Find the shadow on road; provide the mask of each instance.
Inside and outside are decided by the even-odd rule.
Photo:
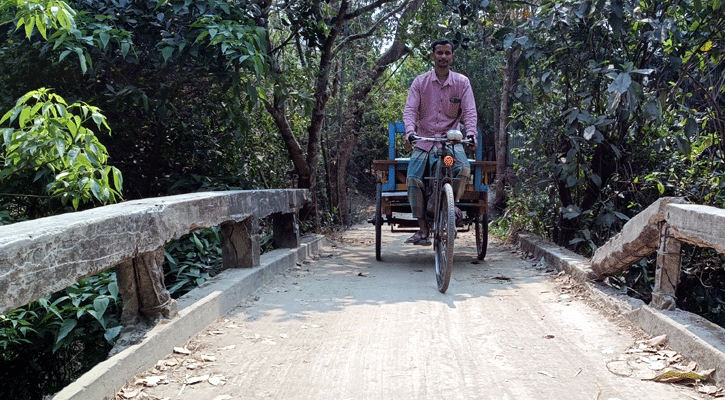
[[[416,246],[403,243],[409,233],[384,233],[383,261],[375,260],[374,232],[371,227],[361,226],[350,230],[323,246],[317,260],[305,263],[283,273],[259,292],[258,299],[243,303],[240,311],[248,314],[246,320],[256,320],[264,315],[273,316],[279,321],[294,319],[303,321],[312,313],[336,312],[345,307],[368,305],[373,306],[404,302],[435,301],[442,302],[452,309],[462,302],[479,297],[510,296],[523,284],[538,282],[549,278],[550,274],[533,266],[531,262],[523,260],[519,257],[516,249],[496,242],[490,244],[486,259],[481,261],[476,260],[475,239],[472,232],[461,233],[456,240],[454,265],[449,290],[444,294],[438,292],[435,281],[433,246]]]

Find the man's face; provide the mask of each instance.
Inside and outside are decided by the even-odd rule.
[[[433,53],[433,57],[434,65],[439,68],[448,69],[454,58],[452,46],[449,44],[443,44],[441,45],[437,45]]]

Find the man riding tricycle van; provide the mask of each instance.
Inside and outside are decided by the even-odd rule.
[[[376,215],[373,221],[376,226],[376,259],[381,260],[381,225],[386,222],[393,227],[419,228],[404,242],[414,245],[433,245],[436,257],[436,273],[439,291],[446,292],[449,283],[453,258],[453,245],[459,226],[475,224],[478,259],[484,259],[487,242],[487,190],[488,178],[494,167],[493,163],[482,161],[478,141],[476,105],[469,80],[463,75],[449,70],[453,59],[453,43],[445,39],[438,39],[431,44],[433,69],[416,77],[409,91],[405,106],[402,123],[390,124],[390,143],[389,160],[375,160],[373,168],[381,177],[376,196]],[[413,149],[409,158],[395,158],[395,134],[403,129],[406,146]],[[414,221],[394,217],[395,212],[410,212]],[[476,153],[472,166],[465,152],[466,146]]]

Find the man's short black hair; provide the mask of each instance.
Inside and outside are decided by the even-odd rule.
[[[453,42],[448,39],[444,38],[442,38],[435,40],[431,45],[431,51],[434,53],[437,46],[442,45],[450,45],[452,50],[455,50],[455,46],[454,46]]]

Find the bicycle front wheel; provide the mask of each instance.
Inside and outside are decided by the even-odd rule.
[[[434,222],[434,230],[435,234],[434,241],[436,278],[438,289],[441,293],[445,293],[449,285],[452,270],[454,242],[456,234],[455,217],[455,207],[453,191],[452,187],[449,183],[445,183],[441,192],[440,207],[437,218]]]

